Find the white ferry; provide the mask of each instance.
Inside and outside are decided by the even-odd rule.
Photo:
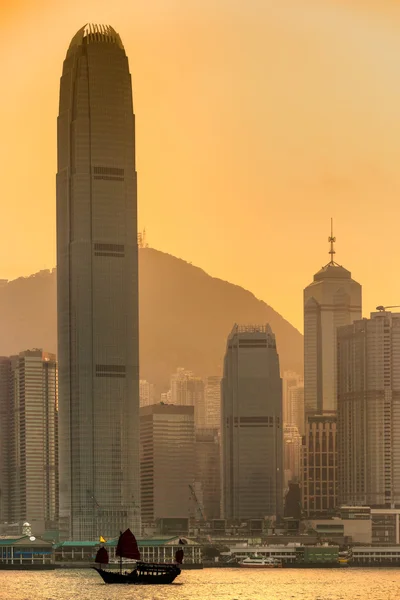
[[[276,559],[269,557],[262,557],[254,556],[246,558],[241,562],[239,564],[240,567],[251,568],[282,568],[282,562]]]

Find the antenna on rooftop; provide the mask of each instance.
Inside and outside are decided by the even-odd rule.
[[[333,236],[333,218],[331,218],[331,234],[329,238],[328,239],[329,244],[330,242],[330,247],[329,254],[331,255],[331,259],[330,264],[333,265],[335,264],[334,259],[335,252],[334,245],[335,241],[336,243],[336,237]]]

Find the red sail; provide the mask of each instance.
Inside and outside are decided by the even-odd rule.
[[[100,547],[98,551],[97,552],[95,560],[96,563],[104,564],[108,564],[109,562],[109,558],[107,550],[105,547]]]
[[[116,552],[116,556],[123,557],[135,560],[140,560],[140,554],[136,540],[136,539],[132,532],[128,529],[123,533],[121,533],[117,546]]]
[[[178,564],[182,564],[184,554],[182,549],[181,548],[177,550],[175,554],[175,559]]]

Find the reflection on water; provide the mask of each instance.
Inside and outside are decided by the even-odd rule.
[[[59,570],[48,572],[0,571],[0,600],[11,600],[146,600],[321,600],[400,600],[400,569],[318,569],[292,570],[279,569],[273,570],[205,569],[201,571],[184,571],[175,584],[164,586],[137,586],[105,585],[94,571],[86,570]]]

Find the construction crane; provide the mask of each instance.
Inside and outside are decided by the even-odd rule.
[[[205,521],[207,520],[204,511],[200,502],[197,496],[193,485],[189,484],[189,488],[192,496],[196,504],[202,520]]]
[[[388,309],[396,308],[400,308],[400,305],[394,305],[390,306],[378,306],[377,305],[376,310],[380,312],[384,312]]]

